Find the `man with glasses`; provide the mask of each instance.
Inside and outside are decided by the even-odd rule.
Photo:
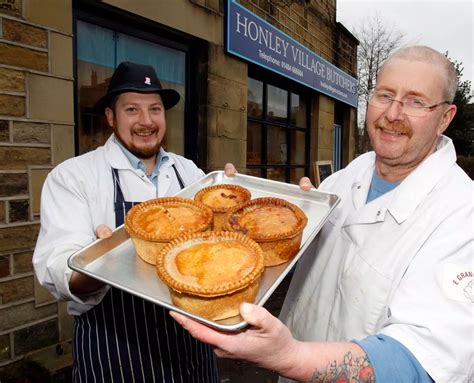
[[[341,200],[319,235],[298,263],[280,318],[289,328],[262,308],[249,304],[241,305],[241,314],[250,326],[246,331],[233,335],[220,333],[175,313],[172,314],[193,336],[216,347],[216,355],[252,361],[263,367],[274,370],[287,379],[316,382],[474,382],[473,323],[474,287],[473,266],[473,182],[456,163],[456,154],[452,141],[443,134],[456,113],[456,106],[452,104],[458,83],[455,68],[446,57],[429,47],[405,47],[393,54],[382,66],[367,111],[367,128],[374,151],[359,156],[345,168],[325,180],[319,188],[338,194]],[[307,190],[309,181],[302,178],[301,187]]]

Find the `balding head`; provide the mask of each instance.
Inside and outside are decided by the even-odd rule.
[[[417,61],[439,66],[442,72],[439,75],[445,77],[443,81],[444,85],[442,91],[444,100],[451,102],[453,101],[457,88],[457,73],[454,66],[447,57],[432,48],[425,46],[414,46],[402,48],[394,52],[384,63],[379,70],[379,74],[383,71],[386,65],[393,60]]]

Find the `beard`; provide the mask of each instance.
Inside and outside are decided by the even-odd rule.
[[[405,134],[409,138],[411,138],[413,134],[411,127],[408,122],[402,121],[389,122],[385,117],[381,117],[375,121],[374,125],[375,129],[383,129],[387,131],[396,133]]]
[[[137,147],[133,144],[126,144],[120,135],[117,129],[114,126],[114,133],[119,142],[129,151],[138,158],[144,160],[152,158],[156,156],[159,151],[161,147],[161,142],[157,142],[156,144],[151,147],[145,148],[141,148]]]

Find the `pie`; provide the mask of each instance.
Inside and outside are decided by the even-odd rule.
[[[304,228],[307,223],[307,218],[303,211],[297,206],[283,199],[277,198],[267,197],[265,198],[257,198],[250,201],[229,211],[225,217],[223,229],[241,233],[247,235],[254,240],[262,247],[265,258],[265,266],[273,266],[286,262],[296,255],[300,247]]]
[[[213,230],[217,231],[221,230],[224,217],[228,210],[249,201],[251,198],[251,194],[249,190],[241,186],[233,184],[219,184],[203,188],[198,191],[194,197],[195,201],[200,202],[210,207],[214,213]]]
[[[247,236],[238,233],[219,231],[210,231],[203,233],[186,234],[172,241],[164,247],[158,256],[156,266],[158,275],[169,288],[173,304],[189,312],[211,320],[219,320],[238,315],[241,302],[254,302],[258,291],[260,279],[264,269],[264,259],[262,250],[258,244]]]
[[[136,205],[128,212],[125,222],[125,229],[129,233],[138,256],[148,263],[155,264],[157,255],[163,246],[173,239],[184,233],[191,233],[209,230],[211,227],[213,216],[212,210],[206,206],[190,199],[175,197],[165,197],[150,200]]]

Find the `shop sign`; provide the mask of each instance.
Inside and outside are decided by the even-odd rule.
[[[352,106],[357,108],[357,80],[313,52],[306,47],[247,9],[234,0],[227,0],[225,36],[225,44],[226,52],[283,75],[318,91]]]

